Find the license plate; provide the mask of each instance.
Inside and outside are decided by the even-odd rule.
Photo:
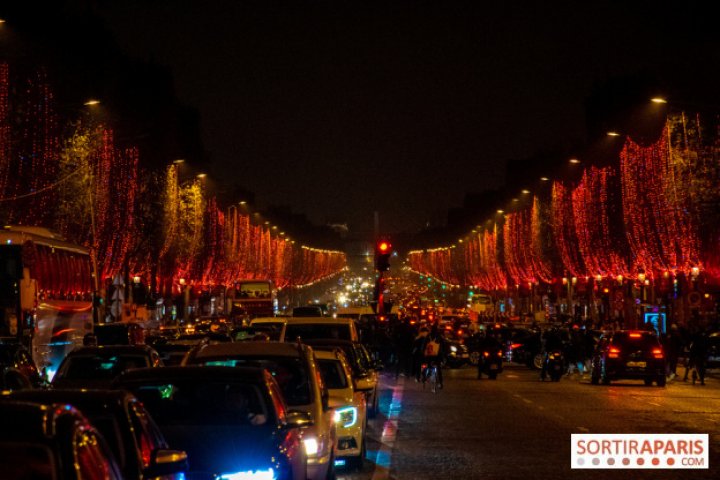
[[[626,366],[631,368],[635,367],[642,368],[646,367],[647,363],[643,361],[633,362],[632,361],[626,363]]]
[[[497,370],[498,368],[497,364],[491,364],[490,366],[490,370]]]

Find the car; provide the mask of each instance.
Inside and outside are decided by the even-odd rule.
[[[185,364],[212,366],[239,367],[248,366],[266,368],[278,382],[286,403],[290,408],[308,413],[314,425],[309,427],[303,441],[307,454],[308,476],[313,479],[334,478],[334,450],[336,431],[333,414],[329,406],[329,393],[322,380],[312,348],[306,345],[280,342],[235,342],[226,344],[206,345],[196,351],[192,357],[186,358]]]
[[[463,340],[454,335],[452,331],[448,331],[445,336],[446,346],[447,344],[446,360],[447,366],[453,369],[458,368],[470,362],[469,348],[463,343]]]
[[[286,319],[286,324],[281,335],[280,341],[295,342],[299,338],[303,341],[310,339],[335,339],[346,340],[355,342],[359,341],[359,335],[354,320],[349,318],[315,317],[291,318]]]
[[[256,318],[250,321],[250,327],[254,329],[257,332],[265,333],[271,341],[280,341],[285,325],[287,322],[287,317],[259,317],[261,318]]]
[[[713,332],[708,335],[708,351],[707,362],[706,364],[707,368],[720,368],[720,332]]]
[[[541,369],[543,361],[542,351],[541,334],[540,330],[524,329],[517,329],[515,333],[511,336],[506,357],[509,361],[516,363],[523,364],[530,368]]]
[[[126,345],[122,346],[112,346],[80,347],[70,352],[59,366],[58,370],[51,383],[52,388],[101,388],[109,386],[117,375],[128,369],[148,367],[157,367],[162,365],[159,355],[155,350],[146,345]]]
[[[28,349],[24,346],[18,343],[0,343],[0,390],[5,389],[12,390],[25,388],[40,387],[44,383]]]
[[[105,438],[118,463],[124,478],[147,479],[161,477],[165,480],[183,480],[187,469],[186,452],[170,450],[167,443],[156,425],[141,403],[130,393],[118,390],[83,390],[30,390],[15,392],[5,397],[6,400],[31,402],[45,405],[62,404],[69,404],[78,409]]]
[[[355,388],[350,367],[342,350],[337,347],[330,350],[314,350],[318,366],[325,384],[329,392],[329,405],[334,411],[334,420],[336,425],[337,435],[335,446],[335,465],[361,470],[363,466],[366,453],[365,435],[367,423],[367,403],[364,393]]]
[[[312,339],[303,341],[314,349],[329,350],[341,348],[351,368],[354,384],[356,389],[365,393],[366,400],[368,408],[368,416],[373,419],[378,411],[378,407],[379,397],[378,393],[379,377],[378,372],[382,366],[374,361],[365,347],[360,342],[352,342],[344,340],[326,339]]]
[[[659,387],[664,387],[666,383],[666,362],[664,352],[658,338],[652,331],[620,330],[610,335],[601,337],[600,341],[592,360],[591,383],[596,384],[600,383],[609,384],[612,380],[621,379],[641,379],[649,386],[655,381]]]
[[[88,479],[123,480],[123,475],[103,437],[77,409],[67,404],[55,404],[47,405],[28,402],[10,401],[1,401],[0,406],[0,462],[3,480],[45,479],[80,480]]]
[[[194,480],[269,479],[305,480],[306,476],[306,449],[309,441],[304,435],[312,420],[307,413],[288,410],[279,387],[270,372],[261,368],[237,368],[202,366],[182,366],[184,367],[147,368],[128,371],[119,376],[111,386],[132,392],[145,406],[170,444],[187,452],[189,463],[188,477]]]

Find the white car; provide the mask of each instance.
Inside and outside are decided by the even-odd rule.
[[[191,356],[186,357],[185,364],[237,367],[249,366],[266,368],[280,385],[286,403],[290,409],[305,412],[310,415],[312,423],[304,432],[303,442],[307,457],[307,475],[310,480],[335,479],[334,447],[336,443],[336,428],[334,418],[335,413],[329,406],[329,391],[325,386],[319,371],[313,349],[307,345],[275,342],[235,342],[203,346]]]
[[[326,350],[315,349],[317,363],[325,384],[329,391],[329,405],[333,410],[337,433],[335,448],[335,464],[358,470],[362,469],[366,452],[365,435],[367,423],[367,404],[365,394],[354,387],[351,369],[341,349],[337,348]]]

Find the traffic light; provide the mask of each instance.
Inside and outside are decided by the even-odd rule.
[[[392,252],[392,247],[390,243],[386,240],[382,240],[377,242],[376,246],[375,257],[375,266],[376,270],[381,272],[389,270],[390,266],[389,260]]]

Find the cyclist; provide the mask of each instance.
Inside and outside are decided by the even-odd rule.
[[[445,356],[446,344],[442,330],[438,329],[437,326],[433,326],[424,349],[424,361],[427,365],[427,368],[435,367],[437,372],[437,384],[438,388],[442,388],[443,384],[442,367],[442,362]]]

